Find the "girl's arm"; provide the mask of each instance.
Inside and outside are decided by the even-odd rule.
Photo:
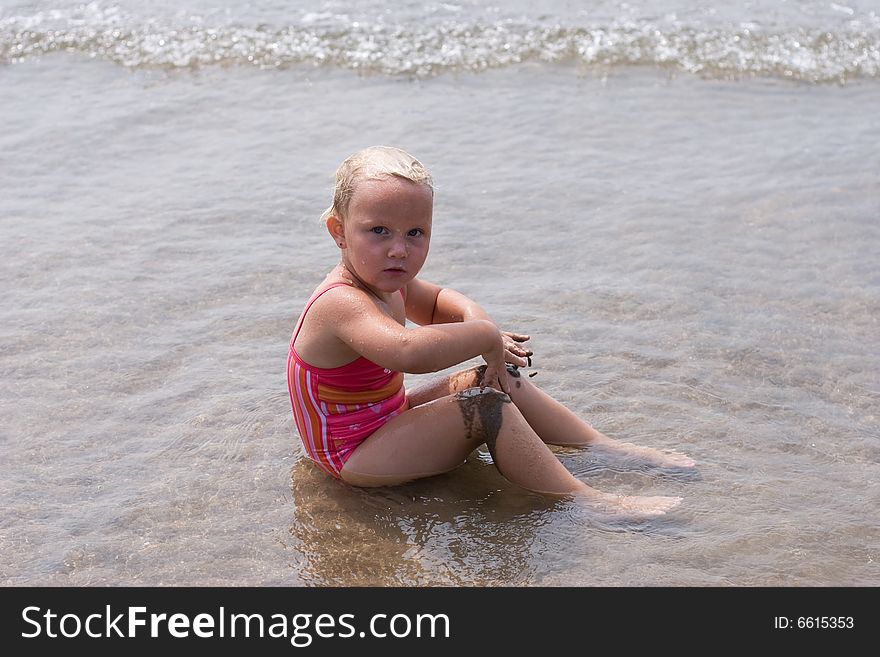
[[[420,325],[463,322],[474,320],[486,320],[494,323],[490,316],[478,303],[466,296],[450,288],[444,288],[422,280],[414,279],[407,285],[406,306],[407,318]],[[533,352],[517,344],[528,340],[530,336],[511,332],[501,331],[505,352],[505,361],[521,366],[526,366]]]
[[[418,324],[422,325],[459,322],[480,319],[492,321],[488,313],[476,302],[464,295],[450,288],[444,288],[426,281],[414,279],[407,285],[406,306],[407,318]]]
[[[504,343],[500,330],[489,320],[436,324],[408,329],[381,311],[362,291],[341,287],[321,297],[314,305],[313,320],[321,323],[320,329],[334,335],[353,351],[383,367],[393,370],[411,373],[425,373],[439,371],[481,355],[495,369],[503,370],[504,356]]]

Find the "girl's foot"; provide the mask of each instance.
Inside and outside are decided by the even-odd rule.
[[[579,496],[586,504],[595,509],[609,515],[646,518],[663,515],[681,503],[682,497],[652,496],[625,496],[600,493],[593,491]]]
[[[630,443],[615,441],[609,441],[595,444],[600,449],[604,449],[611,453],[620,455],[630,459],[636,459],[658,467],[673,468],[692,468],[696,465],[693,458],[678,452],[665,452],[649,447],[637,445]]]

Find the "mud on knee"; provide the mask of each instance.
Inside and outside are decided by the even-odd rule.
[[[462,415],[466,432],[468,439],[478,439],[485,442],[493,459],[497,465],[496,442],[503,424],[503,408],[505,404],[511,403],[511,398],[505,393],[490,387],[481,389],[476,386],[457,393],[455,397]]]

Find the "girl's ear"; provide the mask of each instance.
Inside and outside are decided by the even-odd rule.
[[[329,233],[337,244],[339,248],[345,248],[346,244],[343,221],[334,214],[330,214],[326,221],[326,225]]]

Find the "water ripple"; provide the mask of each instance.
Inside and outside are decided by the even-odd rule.
[[[141,19],[94,3],[69,11],[60,10],[0,18],[0,63],[15,63],[56,52],[69,52],[108,60],[130,68],[195,69],[210,66],[253,66],[272,69],[307,64],[389,75],[429,77],[448,72],[476,72],[528,62],[569,63],[601,68],[634,65],[653,65],[715,78],[758,76],[813,82],[845,82],[852,78],[880,78],[880,27],[875,21],[855,22],[829,30],[805,27],[766,30],[750,22],[713,27],[642,18],[608,23],[548,24],[531,19],[444,21],[416,26],[343,20],[313,21],[305,14],[286,26],[212,24],[199,15]]]

